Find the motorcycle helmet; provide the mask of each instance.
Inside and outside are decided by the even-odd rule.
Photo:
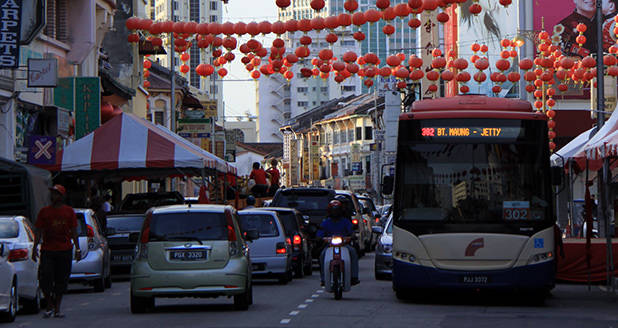
[[[341,216],[343,208],[343,207],[342,203],[338,200],[331,200],[328,205],[327,209],[329,217],[337,217]]]

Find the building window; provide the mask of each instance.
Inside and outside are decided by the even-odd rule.
[[[174,10],[178,10],[179,8],[178,3],[177,1],[173,1],[173,8]]]
[[[343,91],[346,92],[352,92],[356,91],[356,90],[355,86],[351,85],[353,86],[343,86]]]
[[[297,104],[297,106],[302,107],[304,107],[308,106],[308,102],[304,101],[298,101]]]
[[[218,92],[218,87],[216,85],[214,86],[211,85],[210,88],[210,94],[213,95],[217,94]]]
[[[284,102],[285,105],[290,105],[291,102],[290,99],[285,99]]]
[[[315,106],[316,105],[316,101],[313,101],[312,104],[313,105]]]
[[[154,122],[155,124],[164,125],[164,112],[160,111],[156,111],[155,113],[154,111]]]
[[[308,90],[308,88],[306,87],[298,87],[297,90],[298,93],[306,93]]]
[[[44,30],[44,34],[50,37],[62,42],[66,42],[69,36],[68,25],[68,0],[47,0],[47,9],[46,26]]]
[[[340,136],[341,142],[342,144],[347,142],[347,134],[345,130],[340,130]]]
[[[365,129],[365,136],[364,140],[371,140],[373,139],[372,132],[372,127],[370,126],[366,126]]]
[[[215,1],[211,1],[210,4],[210,10],[217,10],[217,2]]]
[[[362,127],[356,127],[356,139],[354,140],[362,140]]]
[[[190,20],[195,21],[199,21],[200,19],[200,15],[199,0],[190,0],[189,7],[190,5],[189,15],[190,13]]]
[[[212,15],[210,16],[210,20],[211,24],[213,22],[217,22],[217,17],[216,15]]]
[[[321,87],[320,90],[323,94],[324,93],[328,92],[328,87]]]
[[[348,135],[347,139],[349,143],[350,142],[354,141],[354,129],[350,129],[348,130],[347,131]]]
[[[195,42],[191,47],[190,50],[190,67],[196,67],[199,65],[200,61],[200,51]],[[201,77],[194,71],[190,71],[190,81],[191,85],[199,89],[200,89],[200,81]],[[196,0],[192,0],[191,6],[192,5],[193,7],[193,2],[199,2]]]
[[[337,131],[336,130],[333,134],[333,144],[339,144],[339,132]]]
[[[341,42],[341,45],[344,46],[355,46],[356,41],[352,40],[345,40]]]

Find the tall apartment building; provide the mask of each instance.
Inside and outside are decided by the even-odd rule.
[[[172,19],[171,12],[174,5],[174,21],[192,21],[200,23],[221,23],[223,12],[223,2],[219,0],[150,0],[150,14],[152,19],[161,21]],[[209,52],[200,50],[197,46],[197,42],[193,42],[193,46],[189,49],[190,59],[188,63],[191,69],[186,75],[191,87],[195,88],[193,92],[207,97],[210,99],[216,99],[218,103],[217,108],[219,120],[223,119],[224,108],[223,99],[223,87],[221,81],[216,74],[203,78],[196,74],[194,70],[200,63],[208,63],[212,64],[213,59]],[[171,52],[166,55],[158,56],[161,65],[169,67],[171,56]],[[182,64],[180,58],[180,53],[176,53],[174,59],[177,72]]]
[[[368,92],[368,88],[364,86],[359,78],[348,79],[340,85],[334,82],[332,77],[325,81],[319,78],[301,79],[299,71],[302,66],[312,68],[310,60],[316,56],[320,49],[327,48],[328,44],[324,39],[327,32],[323,31],[318,35],[313,32],[309,34],[313,40],[311,47],[311,55],[305,64],[299,62],[294,67],[295,78],[288,83],[281,75],[260,78],[257,88],[258,100],[256,104],[258,116],[258,141],[263,142],[273,142],[282,140],[282,136],[279,131],[280,124],[288,119],[320,105],[333,98]],[[370,52],[375,53],[384,64],[387,56],[399,52],[404,52],[408,53],[416,51],[416,32],[407,26],[408,19],[401,19],[397,18],[391,22],[396,31],[391,37],[387,37],[381,30],[386,23],[382,21],[372,24],[366,24],[360,28],[367,38],[360,43],[352,38],[352,34],[360,29],[354,25],[344,29],[338,28],[339,40],[333,48],[334,56],[339,57],[347,51],[355,51],[358,55]],[[325,8],[318,13],[310,7],[310,0],[295,0],[287,9],[278,9],[278,17],[279,21],[310,19],[319,16],[323,17],[345,13],[344,4],[345,0],[327,0]],[[300,45],[299,40],[303,32],[285,34],[286,47],[290,50],[294,50]],[[375,7],[375,0],[359,0],[359,10],[365,11]],[[402,3],[407,3],[407,0],[391,0],[392,6]]]

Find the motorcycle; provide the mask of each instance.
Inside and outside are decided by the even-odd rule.
[[[327,292],[334,293],[335,300],[340,300],[344,291],[350,291],[351,287],[351,259],[349,251],[344,245],[350,242],[350,237],[344,237],[334,236],[330,238],[325,238],[328,242],[328,247],[326,251],[322,265],[322,270],[329,270],[325,272],[325,288]]]

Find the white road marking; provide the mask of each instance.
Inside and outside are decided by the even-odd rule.
[[[311,303],[315,300],[311,299],[307,299],[306,298],[305,303]]]
[[[315,294],[314,295],[313,293],[312,298],[316,298],[320,296],[321,295]]]
[[[289,314],[289,315],[294,316],[298,315],[300,312],[301,311],[291,311]]]
[[[303,309],[307,308],[308,304],[302,304],[298,305],[298,308]]]
[[[80,305],[85,306],[89,305],[89,302],[83,302],[85,303],[81,303]]]
[[[280,322],[280,324],[287,324],[292,320],[290,319],[282,319]]]
[[[316,293],[324,293],[324,290],[322,289],[318,290],[317,289]]]

